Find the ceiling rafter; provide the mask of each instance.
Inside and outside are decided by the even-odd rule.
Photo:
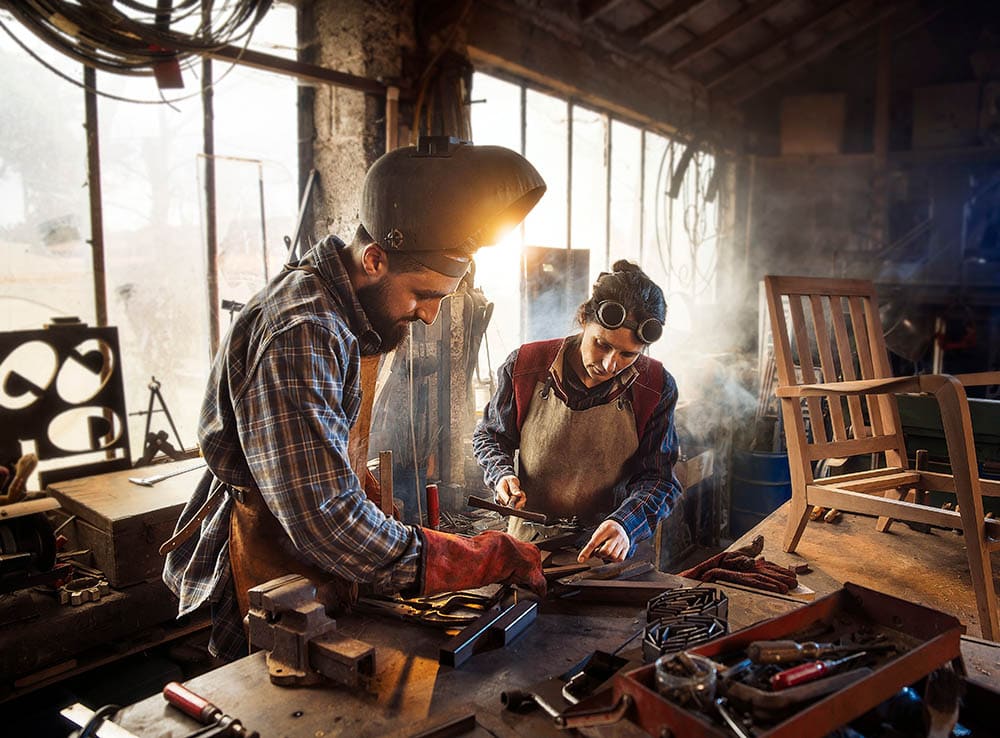
[[[763,91],[808,63],[827,55],[843,43],[859,35],[872,26],[886,19],[899,9],[899,5],[893,4],[882,8],[869,17],[861,18],[856,24],[849,24],[838,32],[801,54],[779,65],[777,69],[764,75],[754,83],[741,89],[736,95],[728,100],[734,104],[740,104]]]
[[[756,21],[773,8],[787,0],[761,0],[730,16],[725,20],[689,42],[668,56],[668,66],[672,69],[676,69],[686,64],[712,49],[746,26]]]
[[[770,39],[742,56],[720,66],[719,70],[703,81],[706,88],[710,90],[726,81],[743,69],[757,61],[765,56],[776,48],[791,41],[797,35],[823,22],[857,0],[835,0],[833,3],[781,30],[780,36]]]
[[[687,16],[709,0],[676,0],[666,8],[659,11],[649,18],[627,30],[625,34],[638,44],[645,44],[681,23]]]
[[[602,14],[611,10],[620,4],[624,0],[581,0],[579,4],[579,11],[580,19],[584,22],[590,22]]]

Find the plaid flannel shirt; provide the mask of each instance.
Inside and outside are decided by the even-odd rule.
[[[678,394],[674,378],[664,369],[663,390],[639,443],[639,448],[627,464],[627,476],[616,485],[607,518],[617,521],[628,534],[632,546],[652,535],[659,520],[667,516],[682,492],[681,486],[671,471],[678,458],[679,444],[674,425],[674,413]],[[484,410],[482,419],[475,429],[473,441],[474,455],[484,471],[484,482],[492,490],[503,476],[515,474],[514,455],[520,444],[520,431],[517,426],[512,372],[518,353],[516,349],[498,370],[496,392]],[[559,398],[565,397],[569,410],[580,411],[605,403],[608,396],[618,388],[619,377],[626,378],[626,373],[588,389],[573,371],[555,372],[550,370]],[[570,336],[566,343],[579,342],[579,336]]]
[[[245,306],[233,324],[214,362],[199,424],[199,441],[216,486],[246,487],[255,484],[304,561],[346,579],[371,584],[378,591],[399,591],[417,582],[421,543],[414,529],[386,516],[365,496],[348,458],[348,435],[361,406],[360,355],[377,353],[381,340],[370,325],[354,293],[340,255],[343,243],[330,236],[305,255],[300,263],[314,272],[294,268],[278,275]],[[200,532],[168,555],[162,578],[180,600],[178,618],[209,601],[213,608],[213,650],[232,658],[247,650],[234,597],[228,556],[230,515],[234,501],[228,493],[217,509],[201,523]],[[180,517],[178,529],[193,517],[209,493],[207,484],[199,486]]]

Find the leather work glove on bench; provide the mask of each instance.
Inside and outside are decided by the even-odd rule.
[[[796,574],[791,570],[771,562],[766,561],[763,557],[757,558],[738,552],[722,552],[693,567],[681,572],[679,576],[706,582],[727,582],[781,594],[785,594],[798,586]]]

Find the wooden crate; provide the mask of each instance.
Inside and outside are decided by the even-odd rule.
[[[94,567],[101,569],[110,585],[119,588],[160,577],[164,559],[158,552],[158,547],[172,534],[176,521],[202,475],[204,470],[193,471],[162,481],[150,488],[129,482],[129,477],[142,477],[168,473],[199,465],[201,460],[193,459],[52,483],[48,488],[49,493],[60,502],[65,511],[78,517],[64,531],[75,547],[91,549]]]

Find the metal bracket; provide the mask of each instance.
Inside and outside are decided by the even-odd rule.
[[[302,575],[289,574],[248,590],[250,607],[248,617],[250,645],[267,650],[267,665],[272,683],[285,686],[317,684],[327,679],[339,684],[354,688],[366,685],[375,674],[375,651],[370,644],[336,633],[336,621],[326,615],[324,606],[316,600],[316,586]]]

